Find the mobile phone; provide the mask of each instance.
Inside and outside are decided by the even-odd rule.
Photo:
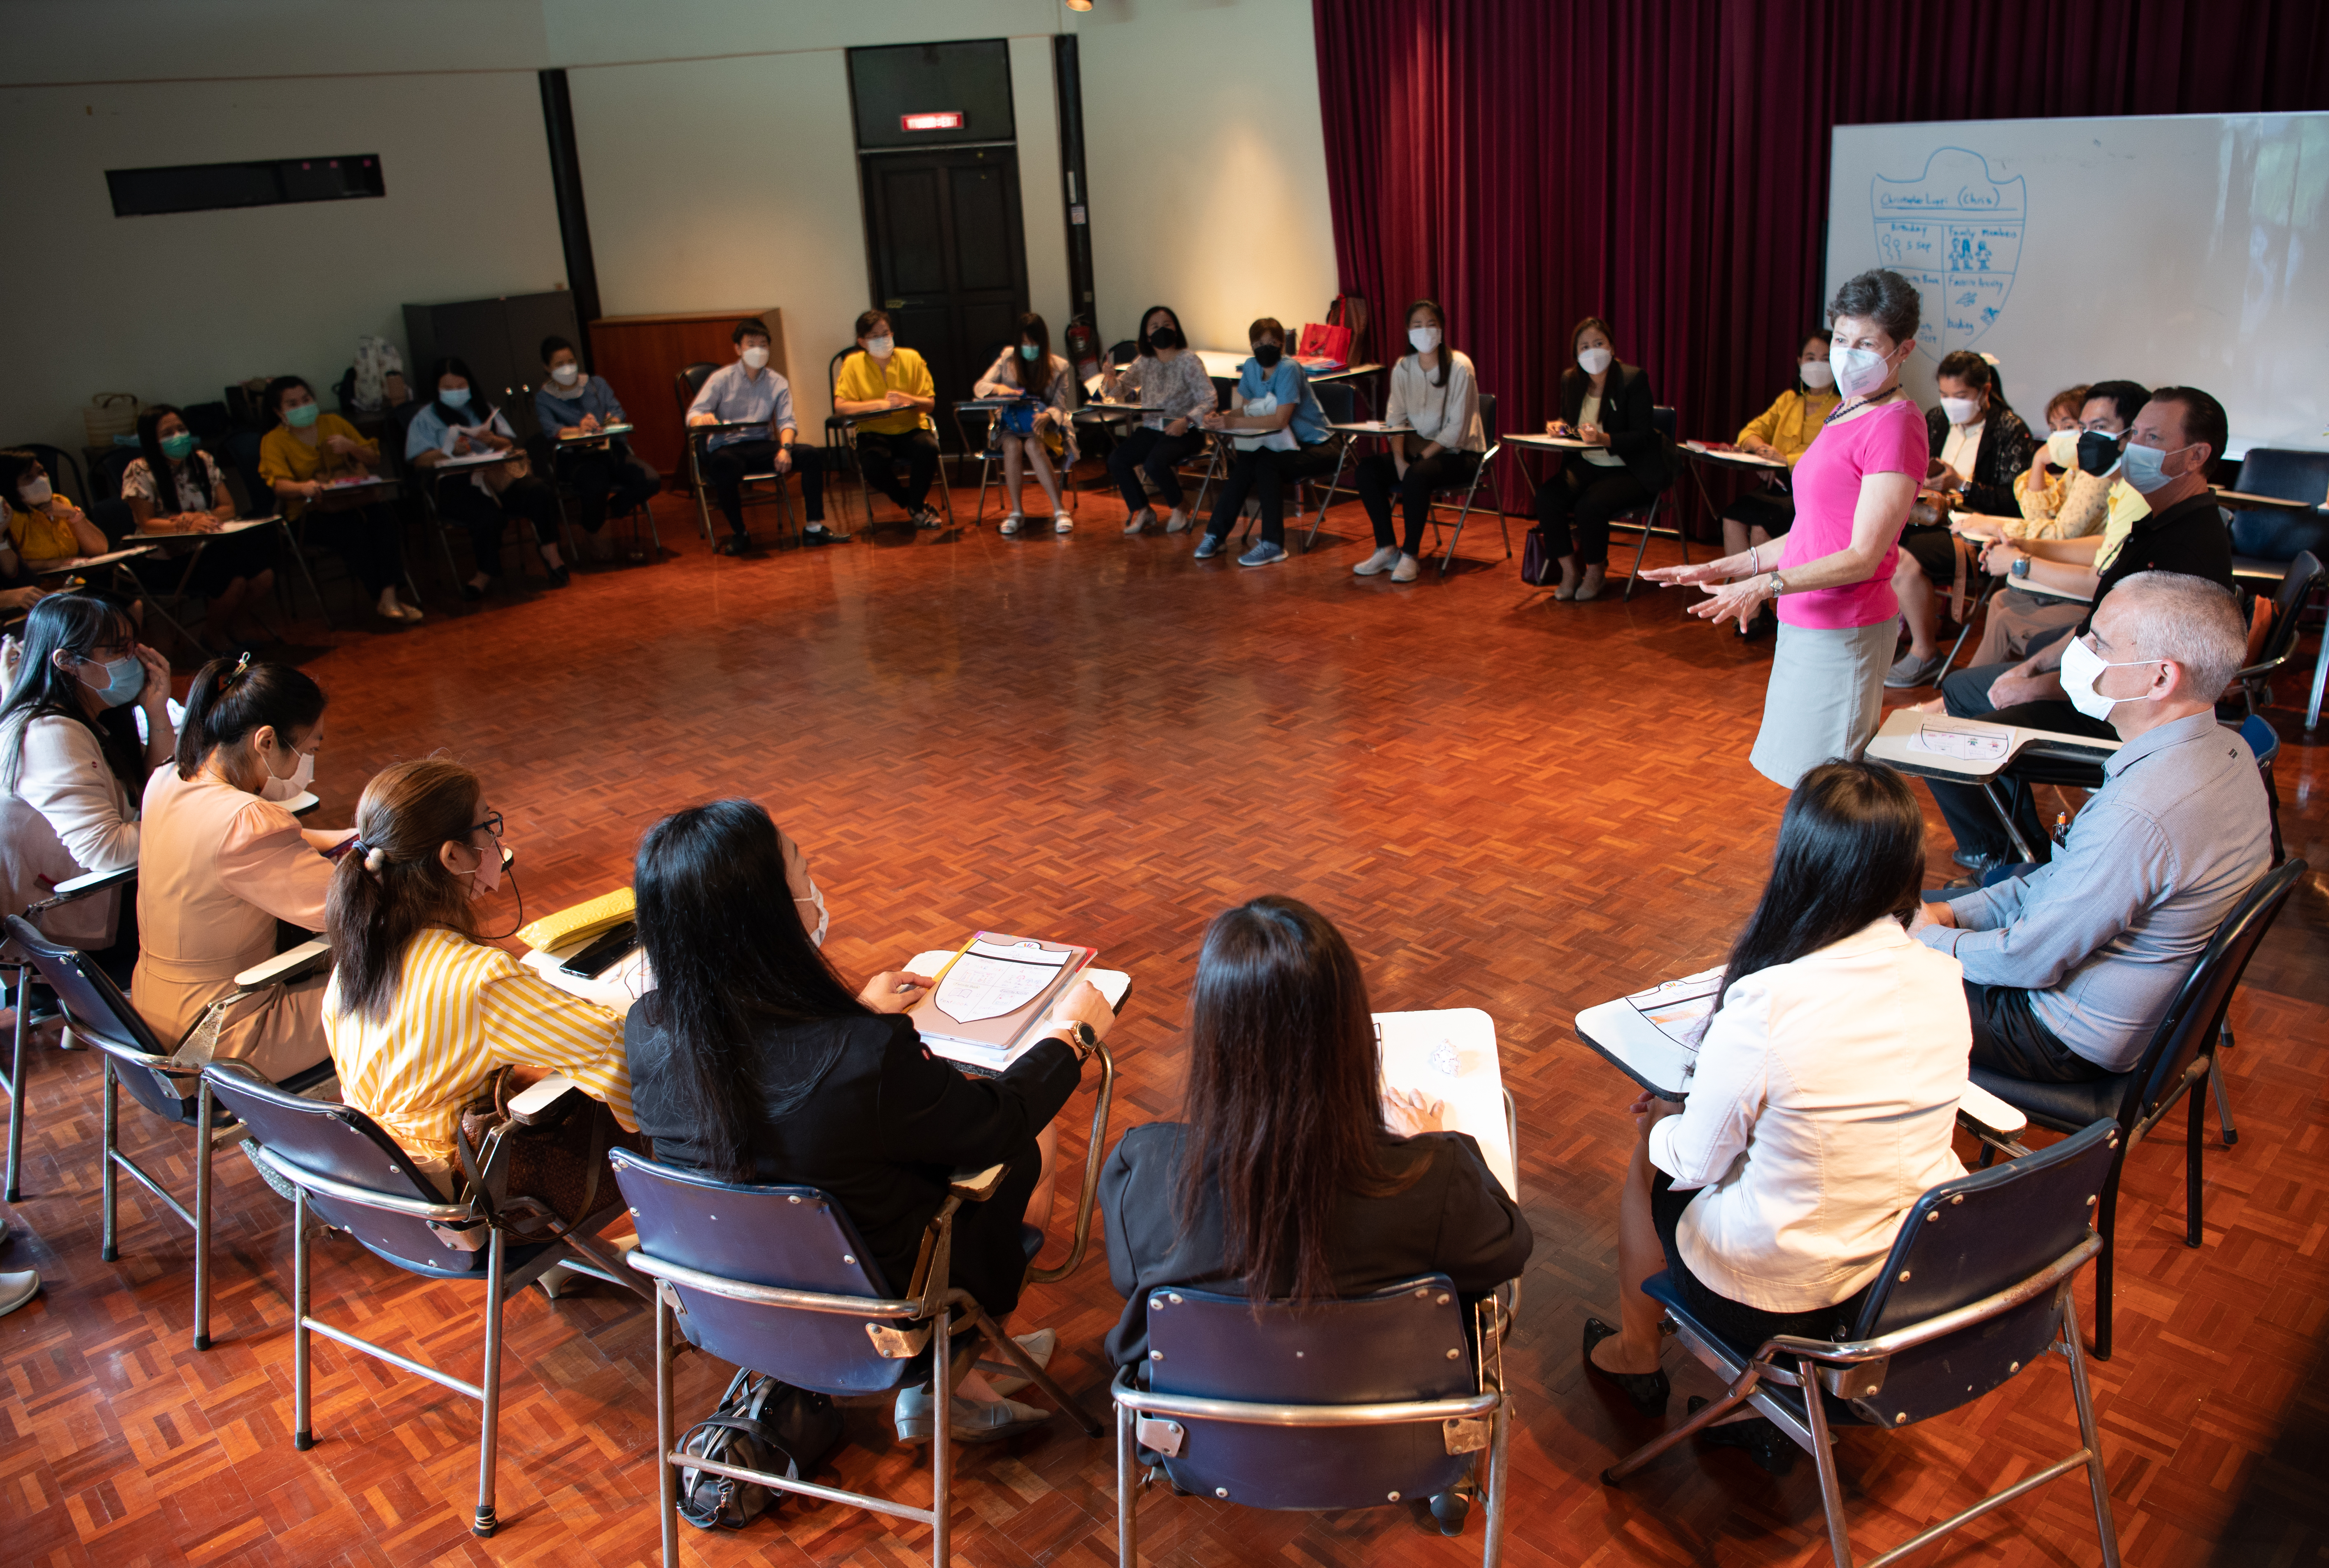
[[[561,963],[561,972],[580,978],[595,979],[626,957],[640,944],[636,921],[626,921],[610,930]]]

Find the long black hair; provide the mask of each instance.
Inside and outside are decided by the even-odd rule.
[[[1330,1224],[1344,1195],[1382,1195],[1419,1176],[1423,1161],[1386,1162],[1378,1055],[1365,986],[1353,949],[1325,916],[1295,899],[1269,894],[1223,912],[1207,931],[1191,997],[1183,1117],[1189,1128],[1176,1193],[1178,1226],[1185,1235],[1211,1193],[1221,1204],[1225,1271],[1242,1277],[1247,1296],[1255,1302],[1290,1291],[1296,1300],[1331,1294]]]
[[[1155,352],[1148,324],[1151,317],[1161,312],[1169,318],[1172,330],[1182,338],[1181,346],[1186,347],[1186,335],[1175,311],[1167,306],[1155,305],[1144,311],[1139,319],[1139,331],[1136,341],[1139,357],[1155,357]]]
[[[1419,298],[1410,304],[1402,318],[1403,322],[1410,323],[1417,311],[1426,309],[1431,312],[1441,332],[1436,380],[1429,383],[1443,390],[1447,384],[1454,351],[1445,310],[1435,299]],[[1410,343],[1409,353],[1419,358],[1419,351],[1414,350]]]
[[[162,449],[158,428],[164,418],[175,414],[184,421],[183,411],[172,404],[151,404],[137,418],[136,428],[140,449],[155,482],[156,513],[166,517],[182,510],[177,469],[182,466],[193,479],[203,498],[198,510],[209,511],[214,501],[214,486],[207,482],[212,467],[198,445],[180,465],[172,463]]]
[[[127,704],[106,710],[92,719],[80,696],[88,688],[72,671],[60,667],[54,656],[61,651],[75,661],[87,659],[98,647],[114,646],[135,649],[136,626],[122,605],[88,593],[52,593],[33,605],[27,617],[13,683],[0,704],[0,787],[13,793],[21,781],[24,728],[35,717],[60,717],[81,723],[91,729],[111,770],[136,798],[142,795],[145,780],[144,754]]]
[[[1048,389],[1051,379],[1051,349],[1048,326],[1043,316],[1029,310],[1017,317],[1011,354],[1014,371],[1022,390],[1042,396]],[[1018,352],[1019,344],[1031,338],[1039,349],[1035,360],[1028,363]]]
[[[494,411],[486,401],[476,378],[463,359],[457,356],[447,355],[433,361],[429,371],[429,389],[431,407],[448,428],[458,425],[473,426],[489,421]],[[460,376],[467,384],[471,398],[466,412],[446,404],[438,394],[441,379],[448,373]]]
[[[321,717],[327,699],[313,678],[291,666],[243,655],[211,659],[196,673],[190,686],[176,742],[175,766],[181,779],[191,779],[207,758],[221,746],[240,746],[260,727],[273,727],[279,741],[288,748],[296,733],[312,728]]]
[[[872,1015],[813,943],[787,883],[781,838],[767,810],[749,799],[723,799],[679,811],[651,827],[640,842],[633,869],[637,926],[656,988],[640,1004],[667,1050],[687,1119],[707,1156],[707,1168],[727,1181],[750,1179],[745,1132],[756,1108],[781,1116],[806,1100],[838,1053],[837,1040],[797,1061],[774,1060],[756,1046],[756,1036],[771,1025]]]
[[[1785,809],[1768,882],[1730,953],[1719,996],[1726,999],[1732,984],[1761,969],[1794,961],[1889,917],[1907,927],[1919,909],[1926,868],[1923,817],[1914,797],[1898,774],[1879,763],[1832,760],[1809,770],[1800,779]]]

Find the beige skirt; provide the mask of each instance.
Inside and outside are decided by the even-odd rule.
[[[1785,623],[1779,626],[1762,724],[1749,758],[1752,767],[1774,782],[1791,791],[1805,772],[1829,760],[1858,758],[1881,723],[1884,675],[1893,661],[1900,621],[1897,616],[1874,625],[1843,628],[1808,628]]]
[[[327,969],[296,981],[264,987],[212,1012],[212,1005],[236,995],[232,981],[177,984],[161,982],[141,968],[132,999],[167,1049],[174,1050],[179,1060],[193,1066],[213,1060],[240,1060],[276,1083],[326,1061],[331,1053],[322,1022],[323,997],[330,977]]]

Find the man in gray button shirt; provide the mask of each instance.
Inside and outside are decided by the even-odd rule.
[[[1926,903],[1915,937],[1961,960],[1973,1027],[1972,1063],[2016,1078],[2045,1082],[2085,1081],[2132,1069],[2218,926],[2270,864],[2268,806],[2254,756],[2241,737],[2216,723],[2213,704],[2240,666],[2246,640],[2235,600],[2221,586],[2198,576],[2154,571],[2126,576],[2096,610],[2089,632],[2065,647],[2063,688],[2083,713],[2107,720],[2124,742],[2104,765],[2106,785],[2087,803],[2049,864],[1945,903]]]

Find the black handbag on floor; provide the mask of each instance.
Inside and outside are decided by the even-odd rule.
[[[797,1479],[808,1473],[841,1441],[841,1415],[829,1398],[747,1370],[739,1370],[712,1415],[690,1429],[680,1441],[680,1451],[739,1468],[763,1471]],[[677,1508],[680,1517],[699,1529],[740,1529],[782,1500],[778,1489],[690,1468],[682,1468]]]

